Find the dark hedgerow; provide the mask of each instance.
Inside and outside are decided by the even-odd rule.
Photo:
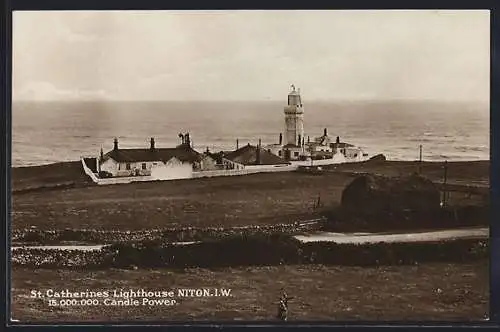
[[[13,264],[43,268],[93,268],[168,267],[175,268],[198,267],[214,268],[218,267],[293,264],[357,265],[364,266],[415,264],[427,262],[464,262],[487,258],[489,254],[488,240],[464,239],[431,243],[381,243],[357,245],[353,244],[338,244],[327,242],[302,243],[290,236],[279,234],[241,234],[222,239],[185,245],[179,245],[157,241],[136,242],[127,244],[123,243],[107,246],[100,251],[89,252],[33,249],[23,248],[14,250],[12,257]]]

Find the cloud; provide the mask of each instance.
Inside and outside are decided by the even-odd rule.
[[[13,101],[22,101],[26,100],[33,101],[68,100],[95,100],[110,99],[110,94],[103,90],[90,90],[76,89],[74,90],[60,89],[48,82],[31,82],[21,89],[13,89]]]
[[[70,98],[109,98],[125,100],[200,99],[256,100],[266,98],[280,98],[291,82],[299,85],[309,99],[339,99],[373,96],[380,98],[478,99],[487,100],[489,95],[489,15],[487,11],[215,11],[139,11],[83,12],[17,12],[13,22],[13,83],[17,98],[57,99]]]

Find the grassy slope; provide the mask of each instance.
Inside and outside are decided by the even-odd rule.
[[[391,161],[388,162],[347,163],[328,167],[338,171],[351,172],[355,171],[360,172],[378,173],[389,176],[395,176],[409,174],[421,170],[421,174],[427,177],[433,181],[439,182],[443,181],[444,171],[444,162],[423,162],[421,163],[409,161]],[[489,183],[490,165],[490,161],[468,161],[464,162],[449,162],[448,165],[447,177],[451,182],[455,181],[461,183],[480,184],[484,185]]]
[[[89,178],[84,172],[80,161],[75,161],[73,162],[64,162],[46,165],[29,167],[20,167],[12,168],[12,191],[20,191],[34,188],[49,187],[60,185],[74,184],[79,186],[92,184]]]
[[[95,272],[85,271],[14,269],[12,275],[13,299],[13,318],[25,321],[67,321],[180,320],[274,320],[281,287],[285,287],[289,295],[296,298],[290,302],[290,320],[480,320],[488,312],[489,276],[487,260],[472,264],[426,264],[418,266],[398,266],[374,268],[322,266],[287,266],[217,269],[219,270],[195,269],[180,271],[162,269],[154,270],[110,270]],[[49,288],[74,291],[143,288],[150,290],[173,289],[183,287],[203,287],[232,288],[232,298],[180,298],[176,307],[81,307],[51,308],[42,300],[28,298],[29,290],[34,289],[44,291]]]

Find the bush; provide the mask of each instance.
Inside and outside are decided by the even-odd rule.
[[[345,188],[342,194],[341,203],[342,208],[351,213],[361,215],[377,215],[382,213],[386,213],[400,214],[409,211],[423,213],[439,210],[440,204],[440,192],[431,181],[418,175],[414,175],[407,177],[393,178],[371,175],[364,175],[356,178]]]

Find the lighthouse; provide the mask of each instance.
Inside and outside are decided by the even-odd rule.
[[[287,103],[284,109],[284,132],[279,134],[279,140],[274,144],[267,145],[266,148],[269,152],[274,154],[282,158],[287,161],[304,161],[311,156],[308,147],[311,142],[306,142],[306,136],[304,133],[304,110],[301,97],[300,90],[293,85],[291,85],[291,89],[287,97]]]
[[[304,163],[308,165],[312,164],[312,160],[321,160],[321,165],[337,164],[340,160],[353,161],[364,161],[368,155],[362,151],[362,149],[351,144],[343,142],[337,137],[337,142],[333,144],[328,133],[328,129],[324,128],[323,135],[312,139],[304,134],[304,110],[300,93],[300,89],[296,89],[295,85],[291,85],[291,89],[288,95],[287,103],[284,109],[285,120],[284,127],[284,132],[276,136],[276,143],[270,144],[265,147],[267,151],[283,159],[296,165],[300,165]],[[334,157],[338,150],[343,156],[334,160]]]
[[[304,137],[304,128],[303,119],[304,111],[301,99],[300,90],[296,90],[295,86],[291,84],[291,90],[288,96],[288,102],[284,109],[285,117],[284,140],[284,144],[289,146],[293,145],[298,147],[302,146],[302,142]]]

